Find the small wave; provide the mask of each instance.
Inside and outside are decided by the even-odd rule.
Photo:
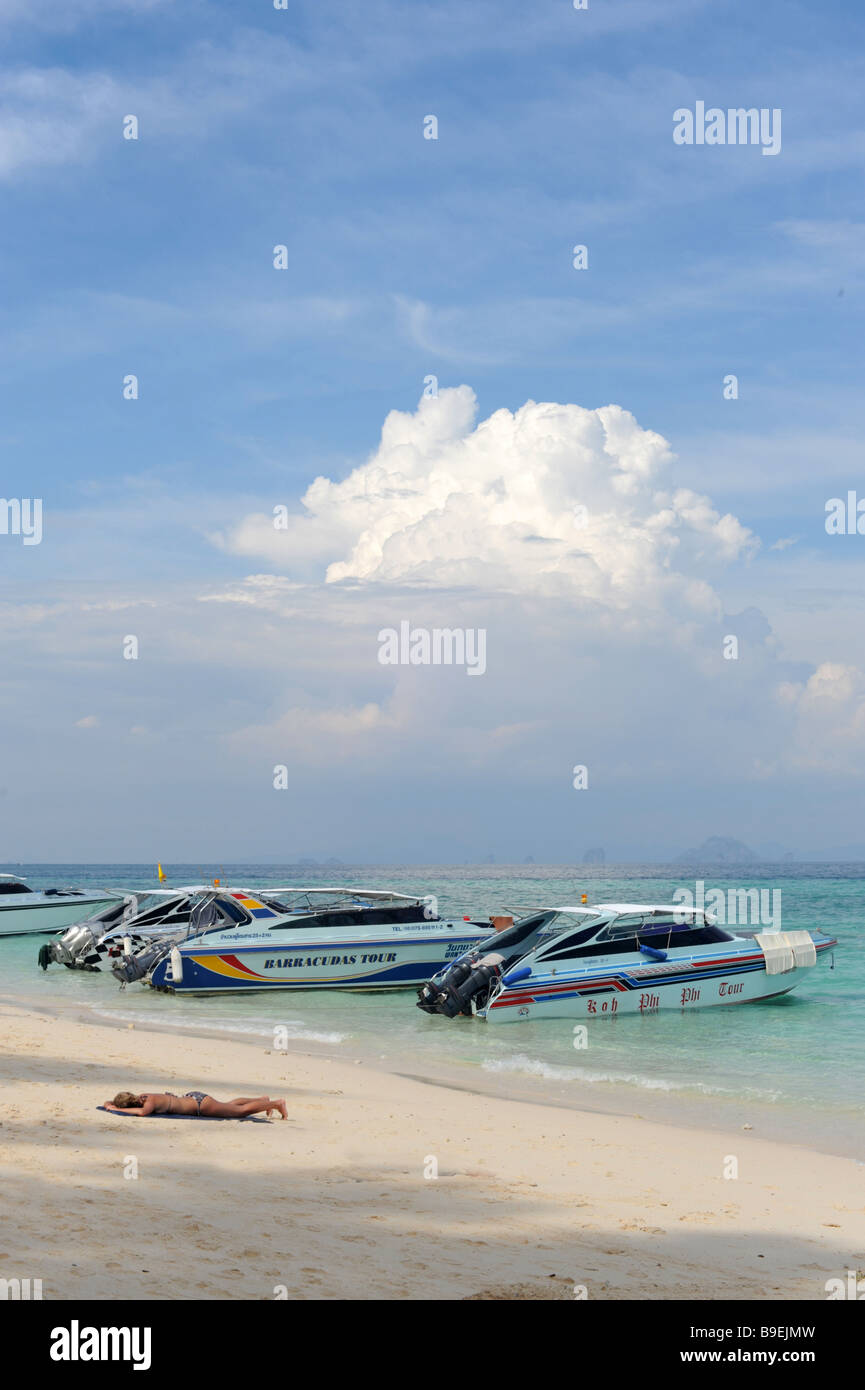
[[[299,1020],[289,1020],[266,1027],[256,1024],[229,1023],[222,1020],[204,1019],[200,1017],[179,1016],[175,1014],[171,1021],[172,1025],[180,1030],[200,1032],[204,1028],[211,1031],[259,1038],[273,1045],[275,1030],[280,1027],[288,1041],[305,1041],[338,1044],[345,1042],[350,1035],[336,1032],[326,1032],[309,1029]],[[157,1025],[165,1029],[166,1019],[164,1015],[150,1013],[93,1008],[92,1012],[98,1016],[115,1021]]]
[[[594,1072],[587,1069],[566,1067],[547,1063],[518,1054],[508,1058],[484,1060],[482,1069],[495,1073],[518,1073],[552,1081],[570,1081],[591,1084],[620,1084],[634,1086],[647,1090],[656,1090],[668,1092],[693,1091],[707,1095],[724,1095],[746,1099],[778,1101],[781,1093],[753,1088],[736,1089],[731,1087],[714,1086],[695,1081],[678,1081],[629,1073],[616,1073]]]

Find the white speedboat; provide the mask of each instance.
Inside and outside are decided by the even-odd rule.
[[[434,897],[415,897],[385,890],[338,887],[270,889],[259,895],[222,889],[212,890],[192,911],[188,931],[153,943],[114,962],[112,972],[123,984],[140,979],[154,988],[179,993],[217,993],[309,988],[373,989],[413,986],[490,935],[489,922],[439,918]]]
[[[109,970],[114,960],[123,950],[134,951],[163,934],[173,937],[188,927],[191,910],[203,895],[213,890],[210,884],[170,889],[148,889],[127,893],[103,910],[73,924],[54,941],[41,945],[37,961],[44,971],[52,963],[62,964],[68,968],[87,971]]]
[[[121,899],[123,895],[107,890],[90,890],[68,887],[35,891],[22,879],[14,874],[0,874],[0,937],[55,932]]]
[[[837,942],[819,931],[727,931],[708,913],[679,906],[624,904],[553,908],[532,914],[498,932],[435,976],[418,991],[418,1007],[431,1014],[477,1016],[491,1023],[557,1018],[588,1020],[619,1015],[760,1001],[790,992]]]

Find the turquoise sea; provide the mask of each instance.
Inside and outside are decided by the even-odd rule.
[[[287,1027],[292,1052],[323,1054],[475,1090],[702,1126],[752,1126],[755,1132],[865,1159],[865,864],[701,865],[330,867],[225,864],[164,866],[170,887],[220,876],[224,884],[248,887],[348,884],[437,894],[441,914],[485,917],[496,910],[518,912],[578,902],[583,891],[591,901],[669,901],[676,888],[759,888],[780,891],[784,929],[819,927],[839,938],[833,968],[824,960],[793,993],[772,1003],[600,1020],[590,1030],[588,1048],[576,1052],[568,1020],[521,1022],[494,1028],[472,1019],[444,1020],[416,1010],[414,990],[382,993],[298,992],[237,997],[174,998],[135,986],[122,991],[110,975],[38,969],[36,958],[43,936],[0,940],[0,995],[57,1010],[85,1010],[97,1019],[182,1030],[228,1032],[264,1049],[272,1045],[274,1026]],[[142,888],[157,886],[155,865],[7,865],[0,870],[20,873],[35,888],[66,885]]]

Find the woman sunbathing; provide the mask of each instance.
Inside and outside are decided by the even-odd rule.
[[[254,1098],[242,1097],[226,1102],[218,1101],[208,1094],[196,1091],[179,1096],[169,1092],[157,1093],[134,1093],[123,1091],[115,1095],[113,1102],[105,1102],[104,1109],[120,1113],[144,1116],[156,1114],[183,1114],[197,1116],[241,1119],[265,1110],[268,1117],[275,1111],[280,1114],[283,1120],[287,1120],[286,1103],[283,1099],[272,1099],[266,1096]]]

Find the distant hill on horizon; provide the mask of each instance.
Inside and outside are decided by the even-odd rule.
[[[759,856],[742,842],[731,837],[719,836],[711,836],[704,841],[701,846],[689,849],[677,856],[674,863],[749,863],[758,862]]]
[[[687,849],[670,862],[677,863],[727,863],[788,862],[797,863],[820,862],[824,863],[865,862],[865,844],[855,844],[814,851],[785,850],[781,845],[774,844],[763,846],[758,853],[742,842],[732,837],[710,836],[698,847]]]

